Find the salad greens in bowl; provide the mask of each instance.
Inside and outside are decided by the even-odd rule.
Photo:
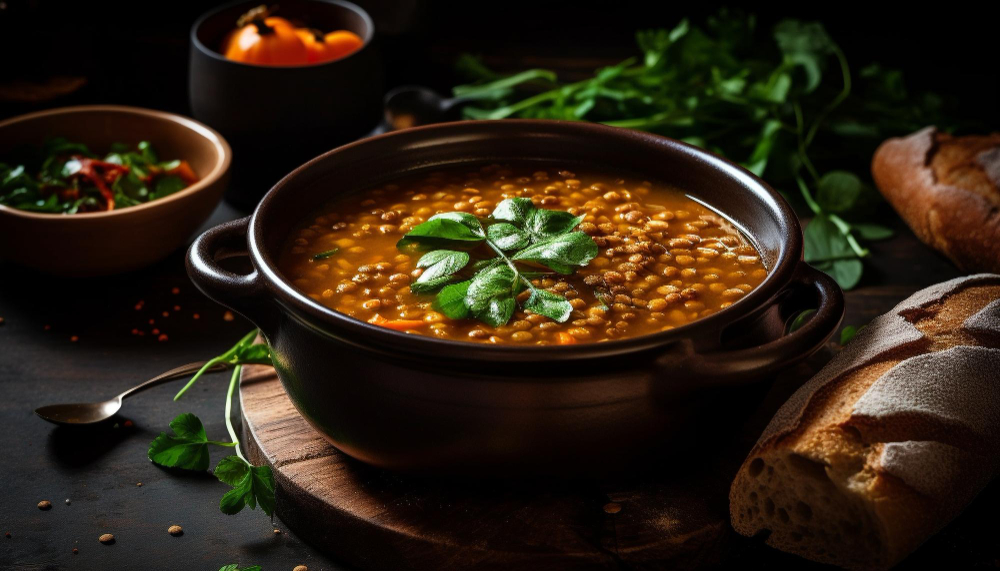
[[[218,204],[228,180],[231,152],[228,144],[217,132],[189,118],[159,111],[119,106],[80,106],[37,112],[0,122],[0,259],[56,275],[91,276],[124,272],[149,265],[183,246]]]

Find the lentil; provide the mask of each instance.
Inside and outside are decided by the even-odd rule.
[[[329,203],[289,237],[278,264],[291,283],[321,304],[358,319],[417,320],[421,325],[410,327],[406,332],[481,343],[545,345],[577,341],[598,342],[667,330],[726,308],[762,282],[768,273],[757,250],[731,224],[677,190],[666,186],[590,173],[528,169],[491,165],[480,168],[425,173]],[[419,257],[399,252],[394,244],[407,232],[438,212],[458,210],[485,218],[503,198],[528,197],[539,207],[562,209],[584,218],[578,229],[592,236],[600,248],[598,257],[571,276],[547,275],[533,280],[534,286],[566,297],[574,310],[565,324],[519,309],[508,324],[494,328],[473,320],[452,321],[433,309],[433,297],[411,293],[408,285],[425,271],[415,267]],[[332,258],[318,262],[311,257],[334,246],[341,248]]]

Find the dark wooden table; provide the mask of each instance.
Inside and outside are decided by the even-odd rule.
[[[191,475],[162,469],[146,460],[147,445],[178,413],[193,412],[203,419],[210,437],[225,438],[223,411],[227,378],[217,375],[204,378],[180,403],[171,400],[179,384],[161,386],[128,400],[117,422],[89,430],[57,429],[34,416],[33,409],[43,404],[104,399],[170,367],[218,354],[252,327],[239,318],[227,322],[224,310],[198,293],[185,276],[182,251],[148,269],[120,276],[83,280],[58,279],[0,263],[0,446],[0,533],[0,569],[217,569],[227,563],[258,564],[270,571],[305,564],[311,570],[344,568],[288,532],[279,519],[272,522],[259,510],[226,517],[216,507],[226,487],[208,473]],[[631,29],[675,23],[672,4],[651,15],[640,10],[607,12],[606,8],[537,11],[536,2],[520,2],[521,11],[533,13],[527,20],[517,16],[518,10],[503,10],[471,27],[462,18],[468,3],[442,3],[444,7],[418,11],[420,31],[402,29],[384,43],[390,84],[421,82],[442,88],[454,82],[449,66],[458,52],[465,50],[489,54],[490,63],[502,68],[557,67],[580,74],[631,54]],[[57,72],[86,75],[90,82],[80,95],[53,104],[115,102],[186,112],[185,73],[187,27],[202,8],[179,6],[136,28],[131,5],[121,11],[76,10],[36,10],[29,25],[0,20],[4,54],[37,25],[82,39],[75,59],[61,58]],[[904,15],[906,25],[885,27],[879,19],[830,14],[819,8],[798,17],[822,17],[848,45],[876,51],[889,64],[932,71],[916,76],[917,83],[932,83],[946,76],[969,101],[996,103],[996,69],[984,89],[964,89],[959,80],[982,86],[978,63],[956,55],[991,45],[987,20],[971,23],[955,14]],[[921,244],[891,215],[900,232],[892,240],[875,244],[862,285],[848,294],[846,324],[862,325],[917,289],[959,275],[950,264]],[[995,513],[1000,506],[1000,486],[994,484],[956,521],[907,560],[904,566],[1000,566]],[[752,567],[805,563],[747,539],[732,556],[732,563]],[[941,22],[963,39],[912,58]],[[223,203],[205,227],[242,215]],[[25,69],[37,68],[34,51],[16,62]],[[32,109],[16,104],[0,108],[0,117]],[[108,547],[97,542],[101,534],[114,533],[117,543]],[[385,14],[391,2],[361,2]],[[183,525],[183,537],[168,536],[168,526]],[[52,510],[42,511],[35,506],[41,499],[53,502]],[[513,42],[509,31],[513,25],[526,26]],[[715,8],[693,7],[694,16]],[[612,32],[595,34],[594,24]],[[159,342],[154,327],[169,338]],[[996,105],[982,107],[995,117]]]

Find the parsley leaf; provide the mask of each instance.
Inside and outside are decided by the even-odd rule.
[[[239,567],[238,563],[226,565],[219,569],[219,571],[262,571],[262,567],[256,565],[248,567]]]
[[[147,454],[148,458],[155,463],[167,467],[191,470],[206,470],[209,466],[209,458],[208,445],[235,446],[232,443],[209,441],[202,423],[198,417],[190,413],[186,413],[178,416],[171,421],[170,426],[174,433],[172,436],[162,433],[151,442]]]
[[[223,458],[216,468],[214,473],[219,480],[234,488],[223,496],[220,502],[220,510],[228,515],[236,514],[246,507],[254,509],[259,505],[264,512],[269,516],[273,515],[275,502],[275,485],[271,467],[266,465],[258,467],[251,466],[248,462],[239,456],[234,455]]]
[[[527,289],[531,292],[524,303],[524,309],[563,322],[569,319],[572,307],[562,295],[539,289],[530,281],[549,271],[538,272],[538,267],[566,275],[589,263],[599,253],[596,244],[587,234],[574,230],[584,217],[566,212],[536,208],[529,198],[510,198],[500,202],[488,219],[481,220],[467,213],[457,212],[442,213],[415,227],[396,244],[402,250],[431,248],[416,264],[425,271],[409,286],[413,293],[431,293],[438,290],[433,307],[451,319],[460,319],[471,316],[494,327],[507,323],[516,311],[518,294]],[[528,264],[534,268],[523,268],[520,264]]]

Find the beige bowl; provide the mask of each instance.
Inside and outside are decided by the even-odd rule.
[[[228,181],[231,153],[228,143],[214,130],[189,118],[164,112],[124,106],[81,106],[55,109],[24,115],[0,122],[0,163],[14,149],[27,145],[39,147],[47,137],[61,137],[86,144],[94,153],[103,154],[115,141],[133,145],[143,140],[149,140],[164,160],[186,159],[199,178],[198,182],[179,192],[145,204],[113,211],[67,215],[28,212],[0,205],[0,258],[49,273],[67,276],[91,276],[112,274],[144,267],[163,258],[184,244],[211,213],[220,200]]]

